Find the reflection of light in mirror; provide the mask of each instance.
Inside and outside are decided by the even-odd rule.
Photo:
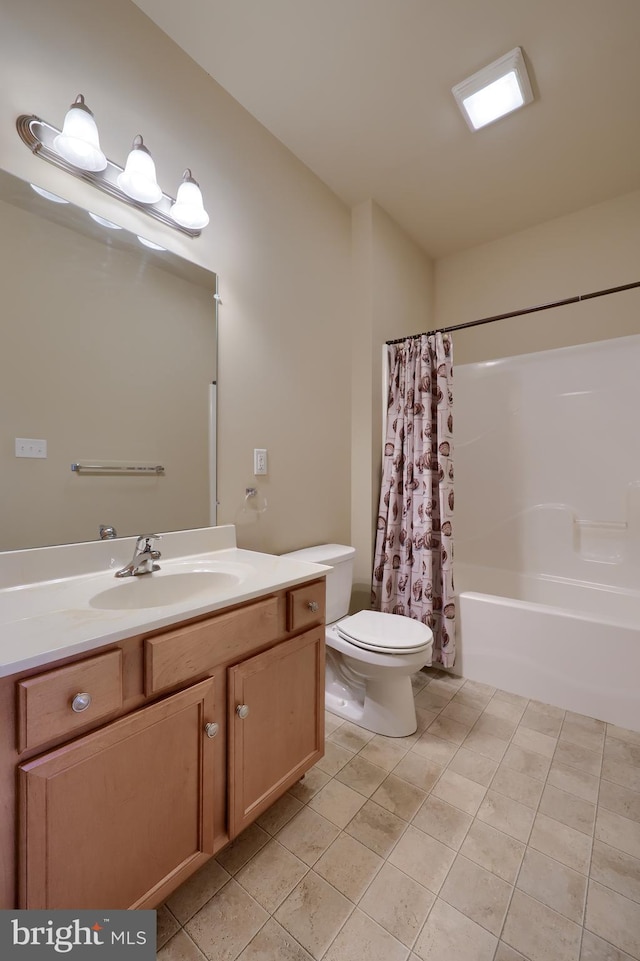
[[[67,204],[70,202],[55,194],[48,191],[32,183],[30,185],[35,192],[44,198],[53,202],[63,204]]]
[[[118,230],[122,229],[120,226],[90,211],[88,212],[89,216],[96,222],[101,225],[110,229]]]
[[[164,251],[167,249],[155,243],[144,238],[137,234],[138,241],[143,245],[151,249],[162,251]]]

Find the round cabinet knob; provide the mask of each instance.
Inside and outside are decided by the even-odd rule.
[[[80,713],[88,709],[91,704],[92,699],[90,693],[82,692],[84,693],[79,693],[74,696],[71,702],[71,707],[74,712]]]
[[[206,724],[204,729],[207,737],[212,738],[218,734],[219,730],[219,724],[216,722],[210,722]]]
[[[248,716],[249,712],[249,706],[244,704],[236,706],[236,714],[240,719],[244,719]]]
[[[317,613],[319,609],[319,604],[315,601],[309,601],[307,606],[311,613]]]

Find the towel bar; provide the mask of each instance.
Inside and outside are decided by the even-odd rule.
[[[71,463],[71,471],[76,472],[90,472],[113,473],[138,474],[162,474],[166,471],[163,465],[103,465]]]

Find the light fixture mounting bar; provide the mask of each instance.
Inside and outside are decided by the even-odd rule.
[[[57,167],[90,184],[107,194],[190,237],[200,237],[201,230],[182,226],[172,219],[168,214],[175,199],[164,193],[159,201],[151,206],[136,201],[126,195],[117,184],[117,178],[125,169],[107,159],[107,167],[101,172],[86,171],[75,167],[62,158],[53,148],[53,140],[61,131],[34,115],[20,115],[16,122],[17,131],[21,139],[35,155]]]

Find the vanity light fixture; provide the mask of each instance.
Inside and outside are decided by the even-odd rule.
[[[98,172],[104,170],[107,165],[107,159],[100,148],[98,131],[92,111],[86,106],[83,95],[79,94],[74,103],[70,106],[65,118],[62,131],[54,139],[54,149],[66,160],[74,166],[85,171]]]
[[[183,179],[178,189],[176,201],[170,211],[170,215],[175,222],[184,227],[195,229],[203,229],[209,222],[209,217],[204,208],[202,196],[199,185],[193,178],[190,169],[185,169]]]
[[[128,197],[141,203],[150,204],[158,202],[162,196],[162,191],[157,182],[154,162],[148,149],[144,144],[142,136],[137,134],[134,140],[123,171],[117,178],[117,184]]]
[[[61,131],[34,115],[21,115],[16,122],[19,136],[34,154],[106,193],[189,236],[196,237],[209,222],[209,217],[204,208],[199,186],[192,176],[190,169],[185,171],[175,199],[163,192],[156,179],[155,165],[141,135],[136,135],[124,168],[107,159],[100,149],[98,130],[93,116],[80,93],[69,109]]]
[[[475,131],[493,122],[511,112],[531,102],[534,98],[521,47],[517,47],[452,88],[453,94],[470,129]]]

